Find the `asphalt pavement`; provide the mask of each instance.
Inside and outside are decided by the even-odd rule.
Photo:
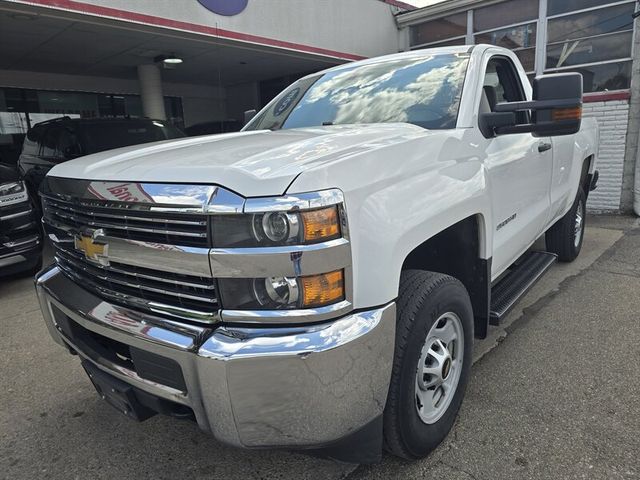
[[[389,478],[424,479],[640,479],[640,257],[640,230],[637,219],[622,217],[591,217],[583,252],[574,264],[556,265],[518,305],[500,328],[492,328],[489,338],[476,344],[475,361],[468,390],[458,420],[447,440],[428,458],[418,462],[407,462],[385,455],[381,464],[366,466],[344,465],[291,452],[267,451],[244,451],[223,446],[198,430],[195,424],[159,416],[137,425],[100,401],[77,361],[51,340],[42,321],[31,278],[0,280],[0,478],[15,479],[171,478],[214,479],[366,479]]]

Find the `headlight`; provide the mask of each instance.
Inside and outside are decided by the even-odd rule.
[[[240,257],[244,254],[263,256],[280,255],[282,262],[293,263],[293,275],[290,269],[283,276],[282,271],[271,273],[271,267],[252,269],[256,276],[228,277],[217,278],[222,310],[297,310],[321,308],[347,300],[345,276],[345,269],[350,266],[350,259],[338,262],[327,260],[326,273],[322,269],[323,263],[320,258],[323,254],[332,260],[337,248],[335,244],[317,245],[348,236],[348,232],[342,192],[333,189],[318,192],[280,197],[247,199],[243,207],[243,213],[218,214],[211,217],[213,247],[219,249],[229,249],[223,254]],[[316,256],[315,264],[321,264],[308,273],[299,265],[295,267],[296,258],[301,258],[303,249],[311,245]],[[264,249],[259,255],[255,250]]]
[[[340,216],[337,205],[306,211],[252,213],[215,216],[212,221],[213,227],[213,243],[215,247],[221,248],[302,245],[322,242],[332,240],[341,236]]]
[[[317,308],[336,303],[345,299],[345,293],[344,270],[340,270],[317,275],[298,277],[274,277],[251,279],[219,279],[219,286],[224,308],[238,310],[271,310],[294,309]]]
[[[23,202],[28,200],[28,195],[27,190],[25,184],[21,181],[16,182],[11,182],[0,184],[0,205],[4,206],[13,204]]]

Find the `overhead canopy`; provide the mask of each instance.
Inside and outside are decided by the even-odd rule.
[[[25,5],[0,3],[0,70],[13,70],[110,77],[115,78],[135,78],[137,65],[153,62],[160,55],[173,54],[183,59],[183,63],[172,70],[163,70],[163,80],[169,82],[211,85],[230,85],[249,80],[258,81],[290,74],[307,73],[346,61],[312,53],[306,53],[252,43],[101,18],[99,23],[88,16]]]

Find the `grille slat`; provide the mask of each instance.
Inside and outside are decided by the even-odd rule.
[[[175,285],[178,281],[180,285],[208,290],[214,290],[214,285],[210,283],[211,279],[202,280],[201,282],[195,281],[200,277],[193,277],[181,276],[178,274],[169,275],[175,277],[183,277],[174,280],[166,278],[167,272],[155,272],[156,274],[143,273],[143,271],[154,272],[150,269],[146,269],[129,265],[119,264],[112,262],[108,268],[108,271],[137,278],[147,279],[152,281],[166,283]],[[60,247],[56,247],[56,252],[61,254],[66,257],[71,257],[73,262],[79,262],[89,264],[83,255],[77,252]],[[107,271],[107,268],[97,264],[90,264],[90,266]],[[163,277],[156,276],[161,273]]]
[[[158,277],[146,274],[140,275],[136,270],[136,266],[131,269],[128,265],[120,264],[107,267],[95,264],[85,259],[80,259],[78,255],[56,245],[55,252],[56,262],[62,271],[85,287],[92,287],[100,293],[112,293],[119,301],[136,306],[144,305],[145,302],[157,302],[173,307],[204,315],[214,314],[219,307],[213,280],[197,277],[190,277],[185,281],[184,275],[174,274],[166,272],[157,272]]]
[[[131,208],[100,205],[95,202],[82,202],[74,203],[45,196],[43,203],[45,218],[70,227],[78,229],[88,227],[92,229],[104,229],[107,235],[135,240],[186,246],[199,246],[204,247],[208,245],[207,215],[188,212],[183,213],[169,212],[165,212],[161,210],[132,210]]]
[[[156,216],[158,217],[147,217],[131,215],[112,209],[89,204],[84,205],[80,204],[81,207],[90,209],[85,213],[91,216],[108,218],[113,219],[124,219],[143,222],[165,222],[166,224],[179,225],[206,226],[206,220],[185,220]],[[57,209],[65,210],[69,212],[77,214],[77,209],[65,203],[47,199],[47,204]],[[158,213],[153,214],[158,215]]]
[[[202,296],[179,292],[184,287],[176,281],[173,290],[166,288],[160,288],[151,284],[151,282],[168,283],[166,279],[161,280],[137,277],[137,283],[134,283],[126,278],[130,275],[136,278],[136,274],[124,273],[121,269],[107,268],[102,268],[92,265],[87,262],[79,262],[68,257],[59,250],[57,252],[57,260],[62,261],[67,267],[83,272],[88,275],[109,283],[120,285],[130,288],[134,288],[160,294],[173,296],[181,299],[190,300],[211,304],[215,304],[218,300],[212,296]],[[145,279],[148,283],[141,281]]]
[[[81,286],[115,303],[197,321],[213,322],[219,308],[214,278],[195,275],[175,273],[113,261],[102,264],[86,257],[84,253],[74,248],[73,235],[84,230],[104,229],[106,236],[174,246],[192,246],[207,247],[209,243],[207,215],[190,212],[179,213],[179,206],[151,211],[151,207],[135,208],[125,204],[119,206],[111,202],[93,202],[47,197],[43,198],[45,226],[56,236],[54,255],[58,266],[63,273]],[[163,265],[160,257],[158,265]]]

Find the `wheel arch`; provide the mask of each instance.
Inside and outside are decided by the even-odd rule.
[[[591,185],[594,173],[594,168],[593,170],[595,159],[595,154],[591,154],[583,160],[582,168],[580,180],[580,185],[583,189],[587,197],[587,199],[591,190]]]
[[[467,217],[454,223],[415,247],[407,254],[402,265],[402,270],[414,269],[430,271],[449,275],[457,279],[465,286],[470,297],[474,313],[475,323],[475,336],[479,338],[486,338],[489,319],[491,276],[491,256],[485,254],[487,246],[485,217],[479,213]]]

